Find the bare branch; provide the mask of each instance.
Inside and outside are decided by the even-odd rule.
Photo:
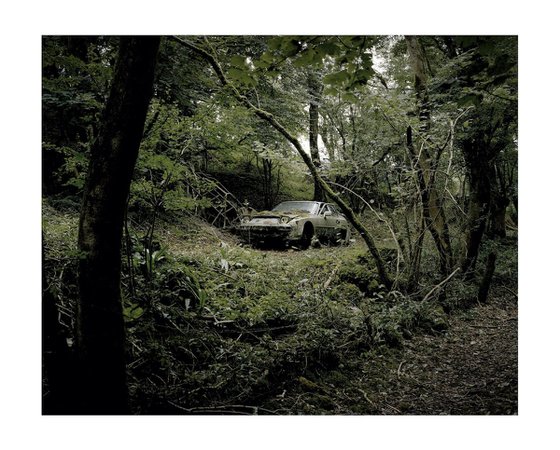
[[[426,301],[430,296],[435,291],[440,288],[452,278],[460,269],[460,267],[458,267],[446,278],[441,282],[432,288],[426,295],[422,300],[422,301]]]

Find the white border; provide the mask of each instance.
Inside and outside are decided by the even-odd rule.
[[[364,446],[423,449],[444,446],[450,448],[549,448],[560,439],[554,433],[558,417],[558,370],[557,345],[558,298],[556,282],[558,246],[557,182],[558,162],[558,84],[557,15],[548,2],[534,1],[522,8],[519,2],[468,1],[453,7],[450,1],[368,2],[369,7],[358,3],[285,1],[281,2],[215,1],[200,5],[167,1],[101,1],[80,4],[75,1],[62,1],[14,3],[1,6],[1,145],[2,244],[0,258],[2,281],[2,300],[0,409],[2,429],[0,444],[3,448],[89,449],[108,448],[171,448],[177,446],[199,446],[203,448],[360,448]],[[284,418],[186,417],[41,417],[40,412],[40,156],[40,50],[42,34],[182,34],[502,34],[520,34],[520,315],[520,417],[288,417]]]

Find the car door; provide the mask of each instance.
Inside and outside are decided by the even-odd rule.
[[[340,218],[337,212],[333,206],[329,204],[325,204],[325,211],[323,215],[325,222],[325,237],[329,239],[333,239],[336,237],[340,223]]]
[[[323,204],[317,213],[317,217],[315,221],[314,220],[315,233],[318,238],[322,240],[326,239],[328,237],[329,223],[329,217],[330,217],[327,213],[328,209],[327,204]]]

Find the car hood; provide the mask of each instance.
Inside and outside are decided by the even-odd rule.
[[[251,219],[257,219],[255,218],[262,219],[266,218],[269,219],[281,219],[282,217],[286,217],[290,219],[290,220],[298,218],[309,217],[311,214],[303,212],[295,212],[289,211],[285,212],[269,211],[261,211],[263,212],[254,213],[251,217]]]

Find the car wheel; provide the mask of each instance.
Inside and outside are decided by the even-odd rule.
[[[350,237],[350,231],[347,229],[343,230],[341,230],[339,234],[340,236],[338,242],[340,245],[345,246],[349,245]]]
[[[302,236],[300,240],[300,249],[305,250],[309,248],[314,238],[314,229],[312,224],[310,223],[306,223],[303,230]]]

